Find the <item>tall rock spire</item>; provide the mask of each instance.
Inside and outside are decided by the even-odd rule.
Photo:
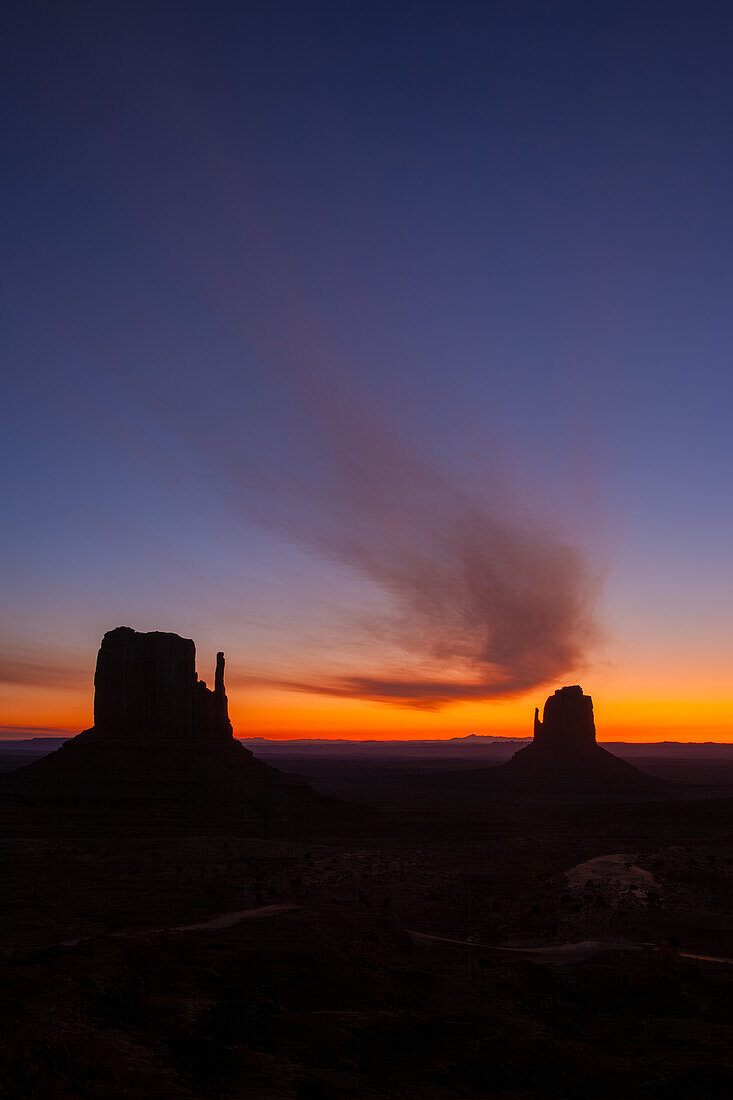
[[[216,656],[215,684],[214,689],[216,721],[223,726],[230,726],[228,715],[228,704],[225,689],[224,680],[225,657],[223,652],[218,652]]]

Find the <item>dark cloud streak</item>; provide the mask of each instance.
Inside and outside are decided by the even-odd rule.
[[[478,499],[403,440],[392,424],[386,395],[367,396],[330,342],[324,322],[308,302],[306,272],[296,273],[276,244],[261,203],[255,201],[243,169],[226,155],[227,141],[185,96],[170,108],[176,124],[165,126],[168,139],[178,131],[188,157],[195,147],[209,175],[198,183],[212,192],[201,217],[194,216],[199,200],[174,188],[180,210],[171,196],[161,194],[160,203],[175,228],[174,252],[224,322],[238,335],[243,361],[219,368],[203,388],[199,376],[166,378],[154,399],[154,379],[141,379],[149,404],[209,472],[217,471],[218,487],[249,522],[255,520],[321,557],[344,565],[382,591],[392,609],[372,631],[373,648],[383,641],[385,658],[369,673],[288,682],[293,689],[434,708],[454,700],[505,698],[558,678],[582,661],[591,633],[592,578],[580,555],[538,522],[520,522],[506,502],[511,488],[496,482]],[[266,390],[263,432],[248,437],[241,429],[239,410],[262,400]],[[356,610],[346,630],[356,630]]]

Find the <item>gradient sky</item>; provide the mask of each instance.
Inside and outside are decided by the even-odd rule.
[[[118,625],[174,631],[197,640],[199,675],[212,680],[215,650],[225,649],[230,710],[240,736],[442,737],[474,732],[529,734],[533,708],[562,683],[579,682],[593,695],[601,740],[733,740],[733,546],[731,412],[733,9],[727,2],[466,2],[36,3],[5,4],[3,19],[3,295],[1,719],[5,736],[90,725],[93,665],[101,634]]]

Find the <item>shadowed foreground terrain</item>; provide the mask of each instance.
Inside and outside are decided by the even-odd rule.
[[[488,806],[481,812],[396,812],[352,820],[350,832],[293,842],[226,835],[9,838],[0,843],[5,902],[0,930],[4,1032],[2,1084],[6,1096],[356,1097],[627,1096],[726,1095],[731,1083],[730,1006],[733,948],[729,919],[733,882],[733,862],[721,843],[730,825],[731,799],[596,806],[561,804]],[[208,927],[190,928],[224,914],[235,915]]]
[[[629,1097],[728,1096],[732,1083],[731,1035],[733,858],[727,845],[733,801],[730,767],[684,787],[676,775],[655,781],[596,746],[590,699],[578,688],[562,689],[535,728],[534,747],[559,749],[539,771],[531,746],[493,769],[481,753],[471,759],[281,751],[277,771],[232,741],[219,655],[214,693],[194,677],[193,644],[171,635],[135,635],[124,630],[106,634],[97,668],[94,728],[0,782],[0,862],[4,905],[0,914],[1,1095],[10,1098],[153,1097],[325,1100],[339,1098]]]

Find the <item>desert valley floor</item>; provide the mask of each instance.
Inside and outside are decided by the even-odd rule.
[[[731,778],[719,764],[707,787],[648,801],[481,799],[474,769],[389,761],[339,760],[311,755],[299,763],[310,783],[355,804],[333,834],[315,826],[307,836],[190,835],[158,824],[152,835],[142,826],[84,828],[43,821],[33,836],[5,820],[1,849],[4,902],[0,931],[4,1030],[4,1097],[91,1096],[308,1098],[593,1097],[722,1096],[729,1093],[733,867],[730,849]]]

